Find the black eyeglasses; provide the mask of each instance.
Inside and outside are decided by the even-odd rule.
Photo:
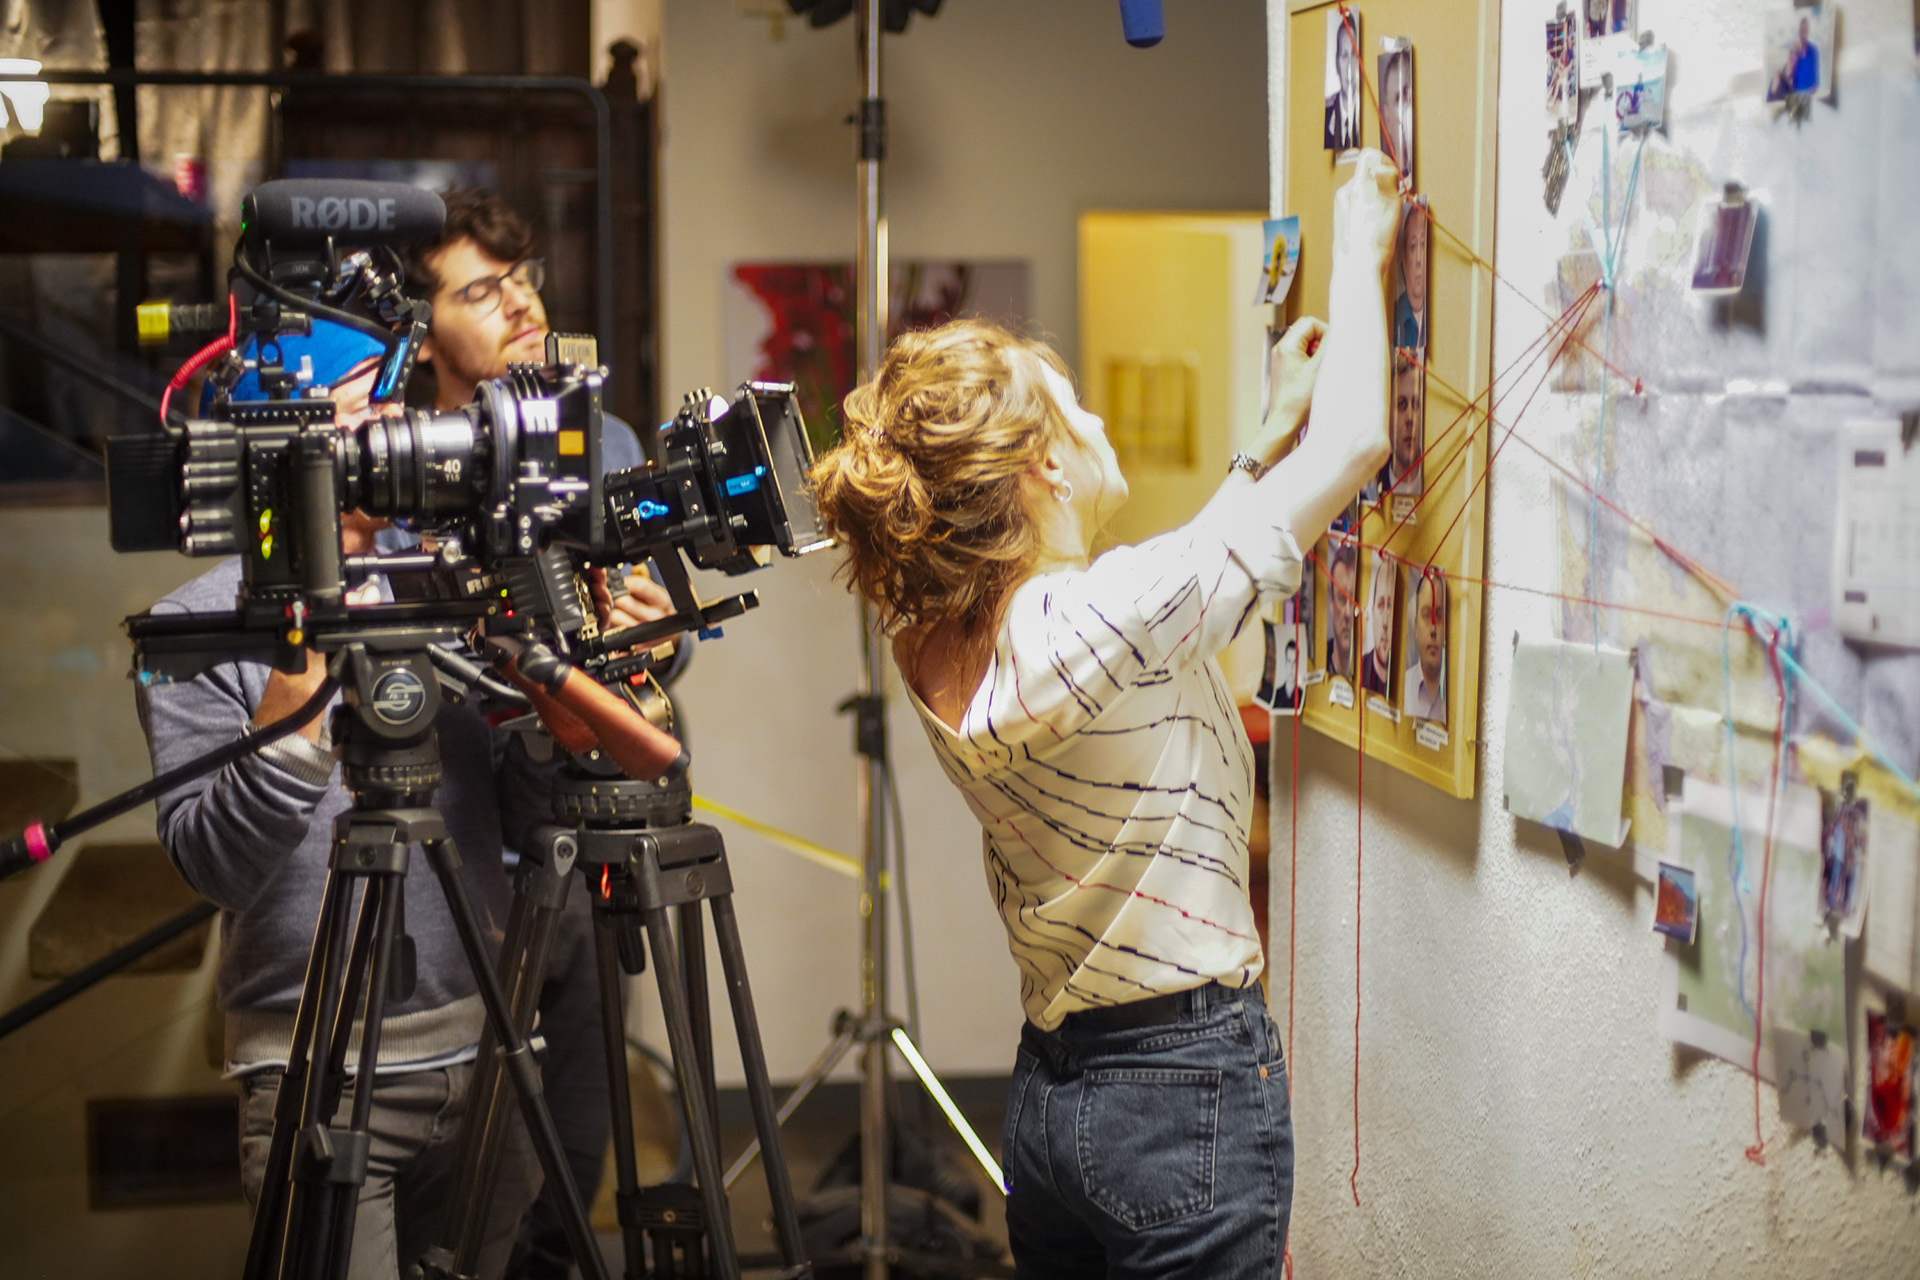
[[[538,258],[526,258],[515,264],[501,275],[484,277],[474,280],[455,292],[454,297],[478,314],[483,315],[490,313],[499,306],[505,282],[510,281],[528,292],[537,294],[543,285],[545,277],[545,260]]]

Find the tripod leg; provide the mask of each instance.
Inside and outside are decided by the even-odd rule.
[[[340,921],[330,937],[317,1017],[325,1020],[327,1039],[318,1041],[309,1057],[289,1159],[290,1195],[276,1274],[285,1277],[305,1271],[329,1247],[325,1233],[333,1217],[326,1211],[326,1184],[316,1176],[309,1144],[314,1134],[328,1126],[337,1104],[351,1028],[353,992],[363,976],[366,953],[372,944],[376,914],[370,880],[361,895],[349,946],[346,922],[349,907],[342,901]]]
[[[805,1261],[790,1172],[784,1159],[764,1049],[751,996],[737,918],[730,894],[711,899],[716,939],[729,994],[756,1131],[766,1158],[764,1162],[775,1229],[785,1266],[796,1267]]]
[[[272,1259],[277,1260],[276,1236],[286,1222],[289,1162],[299,1123],[299,1107],[310,1065],[310,1042],[317,1025],[326,965],[334,950],[329,940],[339,926],[350,882],[333,873],[327,878],[296,1015],[288,1062],[275,1101],[272,1135],[254,1215],[243,1280],[268,1280]]]
[[[378,1049],[398,936],[401,931],[401,878],[386,875],[370,881],[363,915],[374,915],[374,933],[367,973],[362,1035],[348,1129],[331,1131],[335,1144],[328,1185],[335,1196],[331,1280],[346,1280],[360,1196],[367,1174],[370,1123],[377,1078]]]
[[[695,1168],[707,1220],[707,1236],[720,1280],[739,1280],[740,1269],[732,1231],[719,1154],[717,1123],[698,1073],[697,1056],[686,991],[666,907],[652,907],[644,912],[651,952],[695,1162]]]
[[[610,927],[602,924],[596,915],[594,937],[610,1095],[620,1225],[625,1254],[624,1271],[629,1280],[644,1280],[646,1275],[645,1236],[635,1212],[639,1189],[626,1051],[623,988],[616,947]]]
[[[688,998],[690,1021],[697,1057],[698,1079],[706,1095],[709,1112],[717,1120],[718,1108],[712,1028],[712,1016],[706,960],[704,920],[700,901],[678,905],[676,930],[683,970],[683,982]]]
[[[526,1040],[513,1025],[509,1004],[490,960],[486,943],[458,870],[458,858],[450,838],[423,840],[423,845],[442,888],[491,1025],[502,1046],[501,1059],[514,1088],[543,1172],[558,1191],[569,1246],[586,1280],[609,1280],[604,1260],[595,1243],[588,1218],[551,1117],[542,1099],[539,1073]]]
[[[484,1028],[463,1121],[459,1160],[460,1176],[455,1197],[457,1225],[450,1251],[453,1275],[470,1275],[476,1269],[488,1227],[492,1197],[510,1115],[501,1087],[501,1063],[498,1043],[490,1028]],[[548,964],[556,921],[572,876],[570,866],[562,872],[553,895],[542,893],[542,886],[531,884],[529,873],[537,877],[548,868],[525,866],[518,881],[499,963],[517,1031],[524,1037],[530,1034]]]

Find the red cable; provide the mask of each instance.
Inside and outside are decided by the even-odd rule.
[[[159,414],[162,425],[166,426],[171,396],[174,391],[183,388],[199,370],[221,354],[235,347],[237,319],[237,307],[234,298],[229,295],[229,325],[227,333],[209,343],[193,355],[171,378],[162,393]]]

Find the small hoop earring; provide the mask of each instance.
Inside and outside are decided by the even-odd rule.
[[[1064,480],[1053,491],[1053,496],[1063,504],[1070,503],[1074,492],[1073,487],[1070,481]]]

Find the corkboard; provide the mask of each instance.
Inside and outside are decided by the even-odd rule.
[[[1410,716],[1396,722],[1367,708],[1367,695],[1356,686],[1352,709],[1333,703],[1330,678],[1307,690],[1303,724],[1352,747],[1364,740],[1365,753],[1461,799],[1474,796],[1478,737],[1487,497],[1485,484],[1490,424],[1475,411],[1441,434],[1467,407],[1462,395],[1484,397],[1492,372],[1493,277],[1460,245],[1435,229],[1430,235],[1426,412],[1428,496],[1388,546],[1391,552],[1417,564],[1432,563],[1451,577],[1445,670],[1449,719],[1445,746],[1422,746]],[[1409,37],[1414,47],[1416,191],[1426,195],[1435,221],[1465,241],[1484,262],[1493,261],[1499,20],[1498,0],[1373,0],[1349,6],[1360,18],[1362,64],[1367,84],[1375,85],[1381,36]],[[1353,170],[1322,147],[1327,12],[1335,6],[1319,0],[1290,0],[1287,63],[1286,213],[1299,215],[1303,248],[1287,316],[1327,314],[1333,194]],[[1322,662],[1330,617],[1327,574],[1315,572],[1315,644]],[[1378,547],[1394,523],[1388,509],[1365,513],[1360,529],[1363,547]],[[1379,147],[1379,120],[1371,90],[1363,93],[1362,145]],[[1397,610],[1396,666],[1405,667],[1407,600]],[[1369,554],[1362,553],[1357,597],[1366,602],[1372,585]],[[1363,619],[1356,621],[1355,648],[1365,655]],[[1441,470],[1468,435],[1467,446]],[[1401,702],[1397,675],[1393,706]]]

